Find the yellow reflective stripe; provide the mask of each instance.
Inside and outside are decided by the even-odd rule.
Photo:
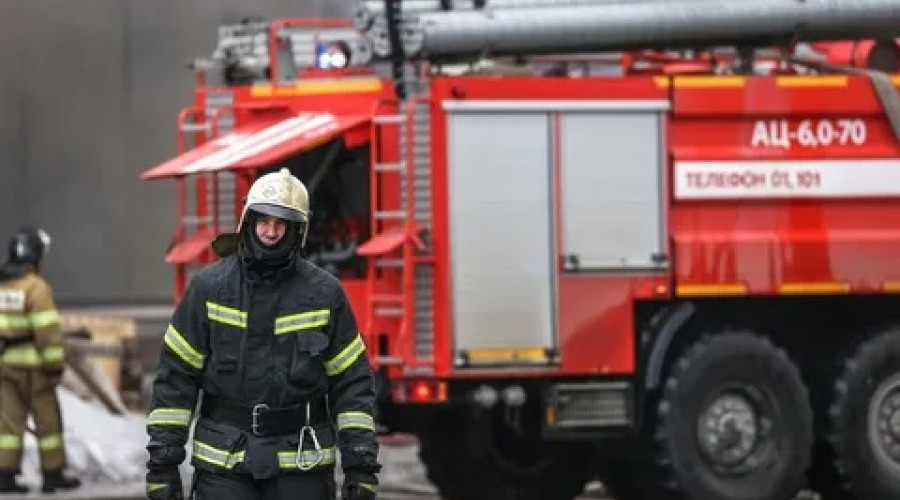
[[[205,462],[228,469],[232,469],[236,464],[243,461],[244,457],[244,451],[241,451],[232,453],[226,450],[219,449],[197,440],[194,440],[192,453],[194,457]]]
[[[191,420],[192,412],[190,409],[176,408],[157,408],[152,410],[148,417],[148,425],[165,425],[188,426]]]
[[[335,463],[336,459],[336,450],[331,446],[330,448],[324,448],[320,451],[310,450],[305,450],[300,453],[299,458],[299,466],[306,468],[314,465],[319,466],[327,466]],[[279,464],[281,469],[294,469],[298,468],[298,453],[295,451],[283,451],[278,453]],[[316,463],[321,454],[322,460]]]
[[[18,435],[6,434],[0,434],[0,450],[17,450],[22,448],[22,437]]]
[[[170,324],[165,334],[164,339],[165,344],[178,356],[186,363],[196,369],[202,368],[205,356],[199,352],[176,330],[174,326]]]
[[[62,438],[60,434],[52,434],[43,437],[38,440],[38,445],[41,450],[51,450],[60,449],[62,446]]]
[[[352,365],[361,354],[365,353],[365,346],[361,337],[358,333],[353,341],[338,354],[325,363],[326,374],[329,376],[337,375],[345,371],[348,367]]]
[[[23,313],[0,313],[0,328],[7,329],[26,329],[31,327],[31,323],[27,315]]]
[[[0,357],[0,361],[11,365],[30,366],[38,366],[42,364],[42,360],[35,346],[30,344],[17,345],[7,348],[5,352]]]
[[[62,361],[64,356],[64,351],[63,347],[59,346],[50,346],[43,349],[41,353],[44,363],[56,363]]]
[[[232,452],[214,447],[201,441],[195,439],[193,443],[192,456],[203,461],[229,470],[234,468],[236,464],[244,461],[245,451]],[[299,455],[299,466],[306,467],[316,464],[321,452],[322,459],[318,462],[318,466],[333,465],[336,461],[336,451],[334,447],[324,448],[320,452],[313,450],[304,450]],[[298,469],[298,453],[294,451],[278,451],[279,466],[283,469]]]
[[[149,482],[147,483],[146,484],[146,490],[148,493],[151,492],[167,487],[169,485],[166,483],[161,483]]]
[[[374,421],[373,417],[367,413],[354,411],[352,412],[342,412],[337,415],[337,422],[338,430],[341,430],[353,428],[369,430],[375,431]]]
[[[330,310],[326,309],[322,309],[276,318],[275,323],[275,335],[322,326],[327,324],[330,316]]]
[[[35,312],[28,315],[29,322],[32,328],[43,328],[60,322],[58,312],[54,309],[49,310]]]
[[[246,328],[247,320],[247,313],[233,308],[228,307],[209,301],[206,302],[207,310],[207,315],[208,319],[222,323],[242,328]]]
[[[373,484],[365,483],[358,483],[361,487],[373,492],[377,492],[377,486]]]

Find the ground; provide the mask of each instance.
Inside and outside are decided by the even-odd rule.
[[[87,483],[79,490],[51,495],[32,493],[25,495],[0,495],[1,500],[49,498],[60,500],[136,500],[144,498],[144,470],[146,437],[145,428],[146,418],[142,415],[119,416],[111,414],[99,404],[81,400],[62,387],[59,391],[66,432],[66,442],[72,470]],[[381,476],[380,500],[439,500],[435,489],[426,478],[424,469],[417,456],[418,445],[412,436],[395,436],[382,440],[380,459],[385,466]],[[23,467],[23,481],[36,491],[39,485],[38,465],[34,438],[29,435],[26,439],[26,455]],[[597,500],[606,498],[599,483],[590,483],[580,500]],[[190,477],[190,470],[187,466],[182,469],[186,484]]]

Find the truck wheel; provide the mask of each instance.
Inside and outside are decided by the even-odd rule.
[[[860,344],[856,350],[844,360],[842,370],[834,385],[828,427],[826,432],[835,479],[835,491],[823,492],[831,496],[868,500],[900,498],[900,328],[894,328]]]
[[[571,500],[583,492],[593,469],[590,445],[580,444],[551,445],[536,439],[514,443],[504,442],[503,449],[498,449],[498,442],[488,442],[471,416],[461,416],[443,425],[436,425],[431,430],[420,435],[420,457],[426,468],[429,480],[435,485],[445,500]],[[503,453],[507,449],[514,450],[520,470],[511,470],[510,464],[498,458],[497,453]]]
[[[724,332],[699,340],[672,366],[657,408],[656,461],[662,472],[660,486],[695,500],[712,500],[726,498],[737,500],[786,500],[792,498],[804,485],[813,439],[813,424],[808,392],[797,369],[784,352],[762,337],[748,332]]]

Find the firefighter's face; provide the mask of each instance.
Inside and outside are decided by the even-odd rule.
[[[263,244],[269,247],[273,246],[279,242],[285,235],[287,226],[285,221],[276,217],[270,216],[261,216],[256,220],[255,227],[256,235]]]

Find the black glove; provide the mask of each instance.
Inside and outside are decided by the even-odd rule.
[[[150,469],[146,476],[146,495],[149,500],[183,500],[183,488],[180,473],[177,466],[173,466],[161,467],[157,466]]]
[[[342,493],[342,500],[376,500],[377,496],[376,494],[378,481],[375,475],[349,471],[345,471]]]

